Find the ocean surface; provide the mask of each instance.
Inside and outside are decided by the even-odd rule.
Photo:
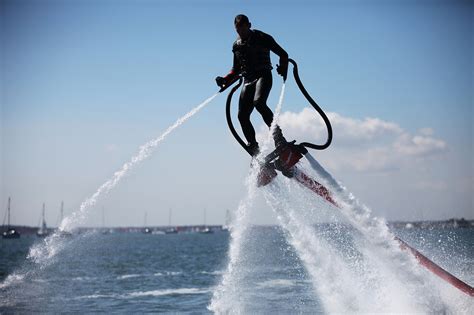
[[[10,240],[0,239],[0,313],[95,313],[99,312],[116,313],[156,313],[161,312],[178,313],[211,313],[211,299],[219,299],[218,291],[227,267],[230,238],[229,232],[219,231],[212,234],[177,234],[157,235],[137,233],[115,233],[109,234],[91,233],[65,238],[63,250],[47,263],[40,265],[27,257],[32,244],[45,241],[34,236],[23,236],[19,239]],[[287,233],[279,227],[258,227],[252,226],[242,250],[247,254],[238,256],[243,261],[240,274],[234,285],[240,287],[239,295],[233,298],[227,308],[245,313],[326,313],[327,296],[321,295],[321,291],[315,290],[314,279],[309,274],[294,248],[287,240]],[[394,234],[402,238],[449,271],[470,284],[474,284],[474,229],[393,229]],[[357,255],[357,247],[348,246],[341,235],[345,228],[322,225],[314,227],[314,234],[331,241],[349,255]],[[473,300],[454,289],[448,288],[451,295],[459,295],[461,305],[453,313],[470,313]],[[356,288],[358,284],[349,282],[344,284]],[[369,304],[373,297],[367,296]],[[365,280],[370,281],[370,272]]]

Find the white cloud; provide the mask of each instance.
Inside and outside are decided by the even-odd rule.
[[[393,145],[396,152],[402,155],[411,156],[427,156],[431,155],[445,151],[447,146],[445,142],[441,140],[425,135],[418,135],[412,136],[407,133],[403,133],[403,134],[399,136]]]
[[[396,157],[392,154],[390,149],[385,147],[377,147],[366,150],[355,150],[351,152],[344,152],[344,154],[341,154],[341,158],[335,158],[336,163],[340,161],[343,163],[341,166],[335,165],[337,169],[343,168],[350,169],[363,172],[370,171],[382,172],[387,171],[391,171],[399,168]],[[336,152],[335,155],[339,155]]]
[[[334,139],[330,150],[326,156],[326,164],[333,169],[348,169],[360,171],[372,171],[376,172],[396,170],[407,164],[421,163],[426,159],[447,151],[447,145],[445,141],[434,137],[434,130],[430,128],[423,128],[419,130],[415,134],[411,134],[395,123],[377,118],[356,119],[335,113],[327,113],[333,128]],[[282,113],[279,118],[279,124],[282,128],[287,139],[296,139],[300,142],[324,143],[327,136],[326,128],[321,118],[311,108],[304,108],[300,113],[289,112]],[[267,128],[261,128],[262,133]]]
[[[432,136],[434,134],[434,130],[431,128],[421,128],[419,131],[420,134],[426,136]]]
[[[367,140],[373,140],[374,138],[389,134],[398,134],[402,132],[402,130],[397,124],[389,122],[376,118],[365,118],[364,120],[360,120],[342,116],[336,113],[329,113],[328,117],[330,120],[334,130],[341,137],[350,140],[360,141]],[[314,111],[306,108],[306,115],[314,115]]]
[[[363,120],[359,120],[343,116],[337,113],[330,112],[328,116],[334,131],[340,141],[368,141],[385,134],[398,134],[403,131],[397,124],[389,122],[376,118],[366,118]],[[290,134],[296,138],[310,138],[314,140],[319,139],[325,139],[327,131],[323,121],[318,116],[313,109],[308,108],[304,108],[301,112],[297,113],[289,112],[285,112],[280,115],[279,124]]]

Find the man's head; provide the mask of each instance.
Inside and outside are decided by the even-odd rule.
[[[245,39],[250,35],[250,30],[251,24],[247,16],[243,15],[244,14],[240,14],[235,17],[234,21],[234,25],[237,33],[239,34],[240,38]]]

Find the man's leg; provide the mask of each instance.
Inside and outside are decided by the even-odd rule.
[[[267,100],[271,90],[272,86],[272,75],[270,71],[266,73],[258,79],[255,85],[255,90],[254,97],[252,101],[254,106],[261,115],[266,125],[270,127],[273,120],[273,113],[267,105]]]
[[[254,108],[253,99],[254,101],[255,88],[255,84],[244,84],[240,94],[239,103],[238,118],[241,125],[242,130],[246,139],[248,143],[248,147],[250,150],[252,155],[258,154],[258,144],[256,140],[255,131],[253,126],[250,120],[250,116]]]
[[[255,96],[253,102],[254,105],[257,110],[262,116],[264,121],[269,128],[271,126],[273,119],[273,113],[267,104],[267,100],[272,87],[272,76],[270,71],[258,79],[256,85]],[[287,141],[283,136],[282,132],[279,126],[277,125],[274,130],[273,136],[275,143],[276,148]]]

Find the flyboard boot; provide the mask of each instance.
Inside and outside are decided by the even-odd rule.
[[[280,171],[285,177],[292,178],[295,174],[296,169],[295,166],[307,151],[304,147],[295,144],[295,140],[291,142],[281,142],[276,149],[266,156],[259,174],[257,183],[258,187],[264,186],[270,183],[277,175],[276,170]]]
[[[276,149],[271,153],[265,157],[264,162],[260,164],[260,169],[257,180],[258,186],[264,186],[271,182],[277,175],[276,170],[280,170],[284,174],[284,167],[278,168],[274,165],[275,159],[278,159],[278,154],[284,151],[288,150],[289,143],[285,139],[279,126],[275,126],[273,133],[273,136]]]

